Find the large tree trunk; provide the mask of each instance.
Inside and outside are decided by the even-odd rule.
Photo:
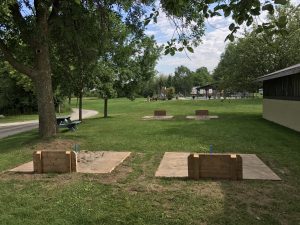
[[[39,122],[39,132],[40,136],[44,138],[48,138],[53,136],[56,135],[56,119],[52,87],[51,76],[48,71],[41,71],[38,75],[34,83],[35,83],[35,87],[36,91],[38,104]]]
[[[82,91],[80,91],[79,96],[79,120],[82,121],[82,101],[83,95]]]
[[[43,6],[39,1],[39,5],[37,5],[37,33],[35,43],[35,63],[36,73],[34,77],[34,82],[37,95],[39,116],[39,132],[41,137],[46,138],[51,137],[56,135],[56,119],[54,102],[52,85],[50,60],[49,45],[48,17],[48,8]]]
[[[51,74],[51,68],[49,60],[49,55],[48,44],[44,43],[37,48],[36,58],[36,62],[37,70],[35,75],[34,82],[38,102],[39,124],[39,133],[41,137],[46,138],[51,137],[56,135],[56,119],[54,102],[53,95],[52,83]]]

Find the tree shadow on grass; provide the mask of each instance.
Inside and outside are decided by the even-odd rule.
[[[288,135],[299,136],[299,132],[294,131],[290,129],[275,123],[266,120],[262,118],[260,114],[238,113],[216,113],[219,117],[218,119],[202,120],[198,120],[186,119],[184,115],[176,115],[174,120],[172,121],[177,122],[182,122],[180,123],[173,123],[164,129],[160,131],[162,134],[167,136],[172,135],[177,135],[189,137],[197,136],[201,134],[205,136],[209,134],[216,134],[216,135],[224,133],[228,134],[237,135],[237,136],[249,133],[257,133],[269,131],[271,132]],[[156,133],[158,131],[153,131]]]
[[[30,145],[37,143],[40,139],[37,131],[29,131],[27,132],[26,132],[10,136],[6,137],[7,138],[0,139],[0,154],[10,152],[10,151],[22,148],[25,146]]]
[[[295,187],[282,181],[252,180],[231,181],[222,180],[219,182],[223,197],[223,202],[222,211],[208,218],[209,224],[259,224],[263,225],[284,224],[298,224],[299,220],[297,217],[295,206],[297,203],[293,200],[297,194]],[[289,206],[290,204],[294,206]]]
[[[199,181],[191,180],[187,178],[155,178],[161,183],[170,188],[178,188],[177,194],[181,188],[181,190],[192,195],[194,200],[190,202],[190,209],[197,208],[201,212],[210,209],[206,216],[201,218],[206,222],[202,224],[250,224],[284,224],[289,220],[288,224],[297,224],[298,218],[297,220],[296,208],[290,208],[288,204],[297,204],[294,200],[295,196],[297,196],[297,191],[295,188],[295,184],[288,184],[284,181],[246,180],[237,181],[233,180],[215,179],[200,179]],[[196,215],[193,219],[198,219]],[[215,209],[211,208],[215,206]]]

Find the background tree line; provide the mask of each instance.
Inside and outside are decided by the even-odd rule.
[[[229,92],[256,92],[260,84],[254,81],[257,77],[300,63],[300,8],[288,4],[277,9],[277,13],[268,17],[266,24],[282,23],[277,25],[286,27],[278,32],[272,32],[268,30],[264,30],[255,24],[252,31],[245,31],[245,35],[234,42],[227,45],[225,52],[221,55],[221,59],[213,74],[213,78],[219,85],[219,89]]]
[[[158,76],[154,77],[144,85],[143,91],[140,93],[145,97],[149,96],[151,97],[155,96],[156,97],[160,97],[161,92],[164,87],[169,88],[174,88],[174,95],[185,96],[190,96],[192,87],[198,86],[202,86],[212,82],[212,77],[206,67],[201,67],[192,72],[189,68],[184,66],[180,66],[175,69],[174,74],[166,75],[161,74]]]

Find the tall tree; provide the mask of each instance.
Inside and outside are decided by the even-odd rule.
[[[58,0],[48,0],[44,1],[38,0],[31,1],[27,0],[8,0],[0,2],[0,44],[1,56],[12,65],[15,69],[31,78],[35,86],[37,97],[39,113],[39,129],[41,137],[50,137],[56,134],[56,126],[51,74],[52,74],[49,49],[51,45],[49,40],[51,32],[62,24],[56,19],[65,13],[59,6],[66,1]],[[221,14],[217,11],[223,10],[225,16],[232,14],[233,19],[237,24],[241,24],[245,22],[250,25],[256,15],[259,15],[262,10],[266,10],[273,14],[274,8],[273,3],[285,3],[285,0],[281,0],[267,1],[261,4],[259,0],[252,1],[236,0],[224,1],[215,0],[209,1],[169,0],[161,0],[161,7],[173,21],[177,28],[178,38],[173,38],[168,44],[164,53],[174,54],[177,50],[182,51],[186,48],[189,51],[193,52],[190,42],[194,45],[198,45],[204,33],[204,19],[211,16],[217,16]],[[99,16],[99,20],[105,19],[105,14],[101,13],[103,9],[108,9],[117,13],[121,16],[127,13],[125,21],[127,23],[137,25],[136,27],[142,27],[141,20],[145,14],[143,8],[143,4],[153,4],[154,0],[133,1],[133,0],[92,1],[84,0],[73,0],[76,2],[85,6],[93,5]],[[239,28],[235,23],[228,28],[232,31],[227,39],[233,40],[235,31]],[[152,19],[157,20],[158,11],[155,10],[149,17],[146,22]],[[23,61],[19,54],[20,51],[27,51],[27,61]],[[218,3],[214,10],[209,10],[209,6],[214,3]],[[183,44],[183,47],[176,48],[176,41]],[[17,51],[12,51],[12,46],[18,46]],[[81,18],[79,13],[76,18]],[[277,27],[282,28],[281,23]],[[265,23],[265,27],[269,27]]]
[[[256,24],[253,31],[244,35],[244,37],[240,38],[234,43],[229,44],[223,54],[222,54],[220,62],[214,72],[214,77],[216,81],[220,83],[220,88],[230,91],[248,91],[253,92],[257,90],[258,84],[252,81],[257,77],[295,64],[300,62],[300,55],[299,57],[300,45],[300,9],[289,5],[279,8],[278,14],[268,18],[268,22],[272,24],[279,20],[279,18],[287,18],[286,24],[286,28],[283,34],[270,32],[269,30],[262,31]]]
[[[173,80],[174,87],[176,92],[179,93],[183,94],[185,96],[189,94],[192,88],[193,84],[191,78],[192,71],[186,67],[184,66],[180,66],[176,68],[175,71],[174,75]]]
[[[212,78],[207,68],[206,67],[203,67],[196,69],[196,71],[192,73],[192,80],[193,86],[201,86],[209,83],[212,82]]]
[[[107,27],[111,21],[107,18],[105,26],[100,23],[97,19],[97,14],[90,5],[85,5],[77,4],[72,1],[66,1],[60,6],[64,13],[56,20],[61,24],[51,35],[53,43],[52,54],[53,70],[54,77],[57,83],[69,97],[73,92],[79,100],[79,120],[82,120],[82,108],[83,90],[87,87],[91,87],[93,76],[97,61],[101,54],[104,40],[102,33],[105,33]],[[105,13],[109,13],[108,9]]]

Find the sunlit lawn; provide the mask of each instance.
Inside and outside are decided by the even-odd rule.
[[[221,101],[220,100],[202,101],[172,101],[146,102],[142,98],[132,102],[126,99],[109,100],[109,119],[102,118],[103,102],[98,99],[85,99],[84,108],[97,110],[101,113],[95,118],[85,120],[76,132],[60,132],[57,139],[70,139],[80,144],[81,150],[100,151],[104,150],[133,152],[131,158],[110,175],[82,175],[78,174],[56,175],[13,175],[5,173],[0,176],[0,224],[165,224],[300,224],[300,134],[296,132],[264,120],[261,116],[262,108],[260,99]],[[211,180],[193,181],[173,179],[155,179],[154,174],[165,151],[207,152],[211,144],[215,152],[255,153],[284,180],[279,182],[269,181],[219,181]],[[34,145],[38,143],[36,130],[0,140],[0,169],[5,170],[30,160]],[[193,115],[196,109],[209,109],[211,115],[219,115],[220,119],[207,121],[189,121],[184,119],[185,115]],[[154,109],[166,109],[168,115],[174,115],[176,119],[169,121],[144,121],[140,118],[146,115],[152,115]]]

